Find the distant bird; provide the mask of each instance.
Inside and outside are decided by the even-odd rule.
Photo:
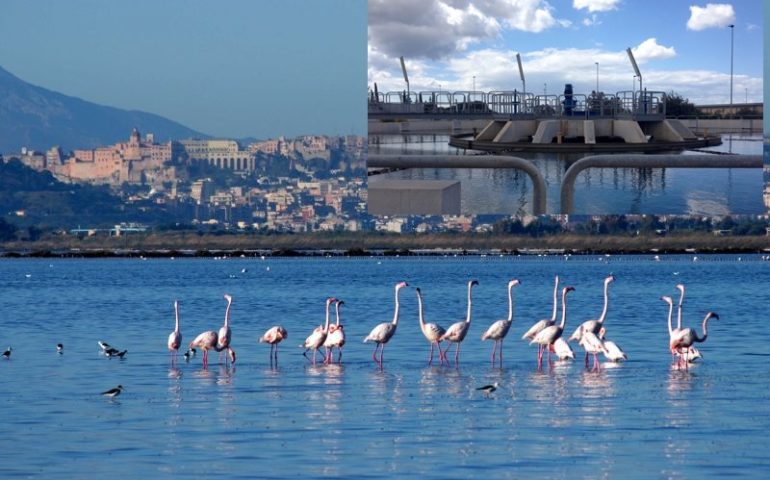
[[[574,359],[575,357],[574,353],[569,344],[564,339],[560,337],[555,340],[553,344],[550,345],[550,349],[557,357],[560,360]]]
[[[472,314],[472,288],[480,283],[476,280],[472,280],[468,282],[467,293],[467,311],[465,321],[457,322],[448,327],[446,332],[438,339],[441,341],[445,340],[456,344],[455,361],[455,365],[458,365],[460,349],[460,345],[468,333],[471,322]],[[451,346],[450,344],[445,352],[445,356]]]
[[[687,352],[682,355],[683,360],[689,363],[695,363],[698,359],[702,359],[703,356],[696,347],[690,347]]]
[[[403,281],[395,285],[395,301],[394,316],[392,322],[388,323],[381,323],[372,329],[370,333],[364,338],[364,343],[371,341],[375,343],[375,348],[372,356],[373,360],[379,364],[381,369],[383,365],[384,347],[396,332],[399,316],[399,290],[408,286],[407,282]],[[380,349],[380,357],[378,361],[376,356],[378,348]]]
[[[683,355],[687,355],[687,350],[695,343],[701,343],[706,341],[708,335],[707,324],[710,318],[720,319],[717,313],[712,312],[708,312],[702,321],[703,336],[699,337],[696,331],[691,328],[684,328],[673,336],[670,340],[669,346],[672,351],[676,350],[680,357],[681,362]],[[685,366],[687,369],[689,362],[685,361]]]
[[[278,353],[278,345],[280,342],[288,337],[288,333],[284,327],[277,325],[279,326],[274,326],[267,330],[263,336],[259,338],[259,343],[266,343],[270,344],[270,356],[271,364],[274,359],[277,363]]]
[[[12,348],[9,346],[8,348],[2,355],[4,358],[9,359],[11,355],[12,351]]]
[[[189,348],[183,355],[186,361],[189,362],[189,360],[195,356],[196,352],[197,351],[193,348]]]
[[[476,388],[476,390],[483,391],[484,394],[488,396],[489,395],[495,391],[496,391],[499,386],[499,382],[494,382],[493,384],[487,385],[480,387]]]
[[[608,287],[610,282],[614,281],[614,276],[610,274],[604,279],[604,304],[602,312],[598,320],[589,320],[582,323],[569,338],[568,341],[571,341],[575,340],[579,342],[583,333],[588,332],[598,335],[600,329],[604,324],[608,309]],[[585,361],[587,366],[588,360],[588,351],[586,351]]]
[[[491,360],[494,365],[495,354],[498,343],[500,347],[499,358],[500,365],[502,368],[502,363],[503,341],[509,330],[513,321],[513,315],[514,311],[513,306],[513,300],[512,291],[513,287],[519,285],[521,281],[514,279],[509,281],[507,290],[508,294],[508,316],[506,320],[499,320],[493,323],[481,337],[481,340],[492,339],[494,342]]]
[[[312,333],[308,336],[300,347],[305,349],[303,355],[309,360],[311,359],[306,356],[308,351],[313,350],[312,364],[316,364],[316,356],[318,349],[322,347],[328,334],[330,318],[330,305],[337,300],[330,296],[326,301],[325,320],[325,325],[320,325],[314,329]]]
[[[528,330],[522,337],[523,340],[533,340],[539,332],[548,327],[555,325],[556,322],[558,299],[559,276],[555,276],[555,283],[553,293],[553,302],[552,315],[550,319],[541,319],[533,325]],[[540,359],[542,355],[542,346],[539,346],[537,355]]]
[[[63,349],[64,347],[62,343],[58,343],[56,347],[57,349],[57,353],[59,354],[63,354]]]
[[[418,303],[418,318],[421,330],[423,334],[430,344],[430,349],[428,365],[431,365],[433,357],[434,345],[438,346],[440,363],[442,363],[446,360],[445,355],[441,348],[440,337],[445,333],[445,329],[436,323],[426,323],[424,319],[422,297],[420,288],[416,288],[416,292]]]
[[[174,301],[175,319],[175,328],[173,332],[169,335],[167,344],[172,356],[172,363],[174,363],[179,348],[182,340],[182,336],[180,331],[179,320],[179,301]]]
[[[117,396],[120,395],[124,388],[122,385],[118,385],[117,387],[101,392],[101,395],[112,398]]]
[[[247,273],[248,271],[248,269],[247,268],[243,268],[241,271],[241,273]]]
[[[218,335],[216,331],[207,331],[198,335],[188,346],[189,349],[198,348],[203,350],[203,368],[207,370],[208,364],[208,350],[220,351],[217,344],[217,339]]]
[[[217,351],[220,352],[230,347],[232,331],[229,325],[230,319],[230,313],[232,302],[232,296],[228,294],[224,294],[224,297],[227,302],[227,304],[223,326],[219,329],[217,341]]]
[[[605,339],[606,329],[602,327],[599,333],[599,338],[602,342],[604,347],[604,356],[609,360],[613,362],[620,362],[628,359],[627,355],[620,348],[616,343],[610,340]]]
[[[573,286],[567,286],[562,289],[562,317],[560,325],[554,325],[547,327],[539,332],[532,340],[529,345],[536,344],[540,345],[538,360],[538,367],[540,368],[542,364],[542,357],[546,349],[548,349],[548,359],[549,365],[552,363],[551,358],[551,351],[550,346],[555,343],[555,341],[561,337],[566,323],[567,311],[566,297],[568,293],[575,290]]]
[[[337,347],[338,353],[338,357],[337,362],[340,363],[342,356],[342,348],[344,347],[346,340],[345,334],[343,326],[340,322],[340,308],[344,303],[344,301],[338,299],[335,304],[335,310],[336,324],[329,326],[329,330],[324,345],[327,350],[327,355],[324,363],[333,363],[333,349]]]

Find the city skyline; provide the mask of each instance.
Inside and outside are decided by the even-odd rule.
[[[404,56],[412,90],[485,91],[523,89],[515,54],[521,55],[528,93],[562,94],[566,83],[573,84],[575,92],[589,93],[597,88],[610,94],[639,86],[625,49],[631,48],[640,67],[645,88],[667,92],[674,91],[698,104],[728,103],[730,95],[731,34],[734,33],[733,103],[763,101],[763,18],[761,2],[742,0],[722,3],[607,0],[517,0],[491,0],[483,2],[434,0],[416,5],[406,0],[369,0],[368,82],[370,90],[376,81],[380,92],[405,90],[406,86],[398,57]]]
[[[366,48],[366,2],[362,0],[264,1],[229,0],[218,3],[195,0],[108,2],[77,0],[67,2],[10,0],[3,2],[0,29],[14,42],[0,42],[0,66],[30,83],[98,104],[158,114],[214,137],[243,138],[265,138],[311,134],[335,135],[366,134],[365,88]]]

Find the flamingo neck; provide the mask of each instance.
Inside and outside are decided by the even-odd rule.
[[[340,306],[339,301],[335,306],[336,324],[338,327],[340,324]]]
[[[509,285],[508,290],[508,316],[507,320],[509,323],[513,321],[513,300],[512,291],[513,285]]]
[[[707,326],[708,321],[711,317],[711,313],[710,313],[708,314],[707,314],[703,321],[702,326],[703,332],[703,336],[699,338],[697,335],[697,332],[695,332],[695,341],[697,342],[701,342],[705,341],[708,335]]]
[[[467,294],[468,299],[467,312],[466,319],[466,323],[470,323],[471,321],[472,299],[472,290],[473,284],[469,282],[468,289],[468,296]]]
[[[425,325],[423,313],[423,306],[421,294],[417,291],[418,309],[418,316],[420,325],[424,330]]]
[[[179,332],[179,309],[178,304],[175,304],[175,331],[178,332]]]
[[[610,282],[609,281],[605,281],[604,288],[604,304],[602,312],[600,317],[598,320],[598,324],[603,324],[604,320],[605,320],[608,309],[608,287]]]
[[[557,316],[557,307],[559,279],[558,275],[555,280],[555,283],[553,295],[553,305],[551,321],[555,323]]]
[[[399,317],[399,306],[400,308],[399,297],[400,285],[396,287],[395,298],[395,304],[394,315],[392,323],[393,325],[397,325]]]
[[[330,308],[331,302],[327,301],[326,305],[325,320],[325,331],[328,331],[330,320]]]
[[[567,307],[566,300],[567,290],[564,290],[562,294],[562,314],[560,328],[563,330],[565,326],[566,320],[566,313]]]
[[[681,293],[680,298],[678,305],[677,324],[677,329],[681,329],[682,321],[682,309],[683,301],[685,293],[684,287],[683,286],[680,290]]]
[[[668,326],[669,334],[671,335],[673,334],[672,323],[673,303],[672,301],[669,305],[668,322]]]
[[[232,300],[228,300],[227,309],[226,307],[224,326],[229,328],[230,312]]]

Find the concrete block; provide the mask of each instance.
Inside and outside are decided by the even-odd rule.
[[[451,180],[378,180],[370,181],[368,185],[368,210],[370,214],[377,215],[460,215],[460,182]]]

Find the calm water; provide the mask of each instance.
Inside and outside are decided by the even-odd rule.
[[[756,214],[765,212],[762,199],[763,179],[759,169],[588,169],[577,176],[574,202],[576,214],[680,214],[703,215]],[[513,170],[469,169],[410,169],[402,171],[370,177],[370,182],[386,179],[457,180],[461,182],[461,209],[462,213],[513,214],[521,215],[531,213],[532,185],[527,175]],[[448,136],[434,135],[419,135],[405,136],[381,135],[369,140],[369,153],[421,153],[425,154],[458,153],[457,149],[448,146]],[[517,153],[513,155],[532,160],[544,176],[547,186],[547,213],[558,213],[562,178],[568,166],[578,159],[589,154]],[[762,136],[723,135],[723,145],[703,149],[707,151],[762,155]],[[682,152],[688,154],[703,152]]]
[[[770,469],[766,432],[770,424],[770,354],[766,346],[770,264],[754,256],[684,257],[600,257],[490,258],[103,260],[0,260],[0,347],[14,346],[11,360],[0,360],[0,403],[4,435],[0,436],[0,475],[4,478],[97,478],[104,475],[132,478],[198,478],[221,473],[229,478],[345,476],[359,478],[427,477],[442,478],[546,476],[560,478],[688,478],[707,476],[760,477]],[[577,289],[569,298],[567,331],[602,311],[602,278],[614,272],[607,332],[630,355],[628,363],[588,373],[580,361],[537,371],[534,350],[519,337],[536,320],[550,315],[553,274]],[[473,322],[458,367],[426,367],[427,345],[418,328],[414,288],[402,290],[401,324],[385,352],[384,372],[371,363],[371,345],[360,342],[375,324],[392,319],[394,283],[403,279],[423,289],[428,320],[447,326],[465,315],[465,282],[472,277],[481,281],[474,294]],[[180,298],[184,341],[222,324],[225,291],[233,294],[233,345],[239,354],[236,368],[224,368],[213,354],[209,371],[203,371],[199,358],[171,369],[165,341],[173,326],[172,300]],[[675,294],[678,281],[688,285],[684,323],[695,327],[709,309],[722,315],[710,325],[708,342],[700,346],[705,360],[687,371],[672,369],[667,348],[666,306],[658,297]],[[344,299],[343,317],[349,341],[341,365],[310,367],[297,346],[323,318],[324,299],[331,294]],[[489,364],[490,343],[478,340],[485,327],[507,314],[505,284],[517,277],[515,322],[507,339],[503,370]],[[255,343],[263,331],[279,322],[290,331],[277,368],[269,368],[267,346]],[[101,356],[96,341],[101,339],[130,351],[123,361]],[[118,384],[125,385],[124,394],[111,401],[98,393]],[[496,381],[502,386],[488,399],[474,388]],[[65,355],[55,353],[56,342],[65,343]]]

